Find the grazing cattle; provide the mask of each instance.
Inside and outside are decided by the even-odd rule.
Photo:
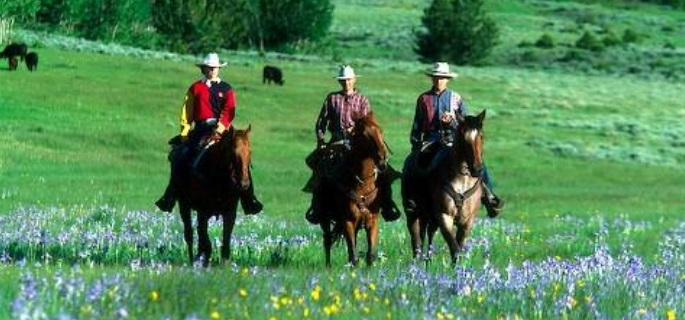
[[[284,84],[283,75],[282,70],[274,66],[268,66],[268,65],[263,68],[263,84],[266,83],[271,84],[272,81],[281,86]]]
[[[27,53],[28,48],[26,44],[20,43],[14,43],[7,45],[4,49],[0,54],[0,58],[7,58],[19,56],[21,59],[21,61],[23,61]]]
[[[9,71],[13,71],[17,69],[18,63],[18,61],[16,57],[12,56],[11,55],[8,59],[8,61]]]
[[[35,52],[30,52],[26,54],[26,58],[25,59],[26,65],[29,71],[35,71],[37,70],[38,62],[38,54]]]

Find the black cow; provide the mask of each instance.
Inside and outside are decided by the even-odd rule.
[[[16,57],[15,56],[12,56],[8,57],[8,65],[9,71],[13,71],[17,69],[18,63],[18,61]]]
[[[0,58],[7,58],[19,56],[22,62],[24,59],[27,53],[28,48],[26,44],[22,43],[12,43],[8,45],[4,48],[4,49],[0,54]]]
[[[283,75],[282,71],[278,67],[272,66],[268,66],[268,65],[263,68],[263,83],[266,83],[271,84],[272,81],[281,86],[284,84]]]
[[[26,65],[29,71],[35,71],[37,70],[38,62],[38,54],[35,52],[29,52],[28,54],[27,52],[25,59]]]

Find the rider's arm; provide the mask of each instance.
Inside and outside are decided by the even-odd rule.
[[[222,134],[226,129],[230,127],[235,116],[236,101],[234,89],[229,89],[226,93],[225,103],[222,109],[219,119],[216,131],[218,134]]]
[[[422,96],[419,96],[416,102],[415,111],[412,127],[410,133],[410,141],[413,150],[417,148],[420,148],[421,144],[421,128],[423,120],[423,109]]]
[[[317,145],[320,146],[324,143],[326,130],[328,124],[329,118],[329,113],[328,115],[329,110],[328,106],[329,102],[328,96],[324,101],[317,119],[315,127],[315,132],[317,140]]]
[[[185,96],[184,101],[182,108],[180,120],[180,128],[181,130],[180,135],[183,137],[187,137],[189,132],[191,128],[191,124],[193,120],[194,104],[194,96],[192,90],[192,86],[188,91]]]

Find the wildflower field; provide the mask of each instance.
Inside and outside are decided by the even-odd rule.
[[[597,216],[581,219],[568,215],[554,217],[548,222],[553,228],[568,229],[588,236],[555,235],[547,237],[532,234],[525,223],[482,219],[470,240],[469,247],[456,266],[451,266],[445,246],[440,243],[431,262],[411,260],[406,231],[401,224],[385,224],[383,228],[379,263],[371,268],[344,266],[343,244],[336,246],[335,266],[328,271],[323,266],[320,238],[301,224],[263,216],[239,218],[233,238],[234,261],[205,268],[187,265],[180,229],[180,220],[174,215],[137,211],[124,211],[104,206],[88,208],[23,208],[2,217],[0,272],[3,280],[3,315],[13,319],[127,319],[149,318],[212,319],[375,318],[384,319],[531,318],[607,318],[674,319],[685,306],[685,223],[675,225],[654,242],[655,253],[644,258],[633,251],[633,234],[654,232],[652,223],[631,221],[624,217]],[[525,248],[529,242],[545,242],[549,247],[570,246],[579,254],[527,260]],[[220,223],[213,223],[211,229],[218,245]],[[275,235],[273,230],[285,230]]]
[[[310,174],[303,160],[315,145],[314,122],[325,94],[339,88],[333,77],[340,62],[351,63],[359,76],[358,89],[368,96],[392,153],[390,163],[398,170],[409,151],[408,139],[416,96],[431,86],[423,72],[427,66],[412,60],[408,42],[424,4],[417,0],[385,1],[338,0],[333,30],[338,57],[219,51],[228,64],[221,73],[236,89],[238,104],[235,127],[252,125],[253,171],[256,193],[266,209],[255,217],[238,213],[230,262],[219,262],[220,222],[211,220],[210,231],[215,253],[208,269],[188,263],[179,215],[159,212],[153,205],[168,180],[167,140],[178,132],[178,119],[184,91],[199,74],[192,57],[19,30],[18,35],[41,56],[39,72],[0,72],[0,319],[578,319],[680,319],[685,315],[685,129],[685,85],[678,65],[669,77],[671,59],[682,57],[685,25],[683,13],[650,6],[648,11],[622,10],[619,15],[609,7],[565,1],[489,1],[503,25],[504,43],[494,51],[496,59],[513,60],[529,51],[543,60],[557,53],[517,46],[522,41],[534,42],[547,26],[556,41],[573,42],[577,34],[566,31],[583,22],[611,24],[617,30],[632,28],[653,36],[626,48],[611,48],[602,59],[629,52],[659,61],[665,41],[675,46],[652,72],[622,55],[616,70],[583,69],[576,73],[573,64],[547,68],[510,64],[454,68],[461,75],[448,85],[463,95],[471,114],[487,109],[484,156],[499,195],[507,202],[504,214],[493,220],[481,212],[457,265],[450,264],[447,247],[438,233],[432,261],[412,260],[404,218],[392,223],[381,222],[378,262],[372,266],[347,267],[344,243],[333,246],[333,268],[325,268],[321,231],[303,219],[310,197],[300,191]],[[261,70],[266,63],[282,67],[286,84],[280,87],[261,84]],[[400,201],[397,182],[394,199]]]

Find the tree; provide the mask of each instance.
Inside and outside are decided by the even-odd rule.
[[[483,0],[433,0],[430,6],[424,10],[424,15],[421,20],[425,29],[416,33],[416,52],[426,61],[445,61],[461,65],[478,63],[488,56],[492,49],[497,43],[499,31],[495,22],[486,16]]]
[[[269,49],[280,49],[286,44],[309,40],[317,40],[326,35],[331,24],[333,7],[328,0],[152,0],[152,23],[159,33],[167,38],[167,46],[174,51],[197,53],[220,48],[233,49],[246,46],[262,50]]]
[[[260,0],[261,26],[262,29],[260,42],[262,42],[265,48],[278,49],[284,45],[299,42],[306,40],[319,40],[327,34],[332,21],[333,6],[331,5],[329,0]]]
[[[39,9],[40,1],[38,0],[0,0],[0,44],[6,42],[11,39],[12,30],[15,22],[22,22],[32,18]]]

